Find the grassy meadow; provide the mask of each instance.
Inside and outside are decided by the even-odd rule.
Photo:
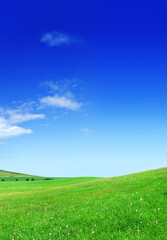
[[[0,170],[0,181],[6,182],[7,181],[35,181],[39,180],[37,181],[42,180],[51,180],[54,178],[50,178],[37,176],[25,174],[12,172],[8,171]]]
[[[51,181],[45,181],[41,179],[37,181],[0,181],[0,240],[16,239],[31,240],[70,239],[109,239],[118,240],[146,239],[150,240],[167,239],[167,168],[166,168],[118,177],[110,178],[56,178]]]

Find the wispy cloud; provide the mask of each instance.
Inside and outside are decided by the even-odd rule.
[[[88,136],[94,131],[88,128],[82,128],[84,129],[80,129],[80,130],[84,135]]]
[[[84,106],[80,92],[80,88],[79,85],[78,80],[74,79],[72,80],[52,81],[48,81],[42,84],[47,89],[47,93],[45,96],[43,95],[35,100],[28,100],[16,102],[12,102],[11,106],[6,109],[0,106],[0,143],[5,139],[22,135],[27,134],[31,134],[33,130],[25,128],[21,124],[28,121],[41,120],[45,118],[45,116],[51,116],[51,114],[54,114],[53,119],[56,111],[56,117],[58,117],[57,114],[62,113],[67,115],[71,111],[76,111],[80,110]],[[40,127],[41,126],[50,126],[49,122],[46,123],[41,123]],[[86,136],[89,132],[85,130],[82,130]]]
[[[46,115],[42,114],[36,114],[25,112],[24,111],[22,104],[21,107],[19,106],[15,109],[6,110],[2,108],[1,107],[0,116],[0,140],[18,136],[26,134],[31,134],[32,132],[32,130],[21,127],[16,124],[21,123],[28,121],[39,119],[44,119]]]
[[[75,79],[70,81],[69,80],[55,81],[57,82],[49,81],[44,83],[44,87],[45,86],[48,88],[50,95],[45,97],[41,97],[40,101],[42,107],[51,106],[56,108],[60,108],[75,111],[79,110],[83,104],[82,105],[81,99],[79,95],[79,87],[78,83]]]
[[[41,99],[41,103],[47,106],[50,106],[59,108],[63,108],[71,110],[78,110],[81,106],[81,104],[77,102],[67,98],[64,96],[60,96],[57,95],[53,96],[48,96]]]
[[[71,80],[67,79],[65,79],[54,81],[46,81],[42,83],[43,86],[47,88],[50,93],[56,93],[60,95],[66,94],[66,95],[70,93],[72,96],[76,91],[79,95],[80,89],[81,91],[80,85],[80,81],[77,79],[75,78]]]
[[[23,122],[28,121],[39,119],[44,119],[45,117],[45,115],[44,114],[40,114],[24,113],[17,113],[16,111],[10,110],[8,111],[7,111],[10,116],[8,121],[13,124],[14,123],[19,123]]]
[[[0,118],[0,137],[1,141],[3,139],[19,136],[24,134],[28,134],[32,133],[32,130],[23,128],[15,125],[11,125],[5,118],[1,117]]]
[[[67,45],[79,42],[79,38],[75,38],[68,34],[56,31],[52,31],[54,32],[49,32],[44,34],[40,40],[41,42],[45,43],[49,46],[52,47],[56,47],[62,45]]]

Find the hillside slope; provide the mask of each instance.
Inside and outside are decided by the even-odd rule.
[[[73,178],[67,179],[62,183],[60,178],[52,181],[24,182],[0,182],[0,239],[52,239],[85,239],[130,240],[135,239],[146,240],[154,239],[158,240],[167,239],[166,227],[167,223],[167,168],[155,170],[113,178],[99,179],[93,180],[87,178],[88,182],[84,182],[82,178],[78,179]]]
[[[19,173],[13,172],[2,170],[0,170],[0,178],[7,177],[15,177],[13,178],[18,177],[39,177],[37,176],[31,175]]]

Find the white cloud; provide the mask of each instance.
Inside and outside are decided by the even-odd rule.
[[[24,112],[22,113],[28,112],[26,113],[31,112],[35,109],[34,108],[38,107],[37,106],[37,102],[36,101],[26,100],[22,100],[20,101],[13,101],[12,104],[13,107],[6,112],[10,112],[9,113],[11,112],[20,113]]]
[[[91,129],[85,128],[84,129],[80,129],[81,132],[83,132],[83,134],[87,136],[90,135],[93,131]]]
[[[2,117],[0,117],[0,139],[4,139],[18,136],[25,134],[29,134],[32,133],[32,130],[23,128],[18,126],[14,126],[7,122],[9,121]]]
[[[48,96],[41,99],[41,103],[48,106],[51,106],[59,108],[63,108],[71,110],[78,110],[81,106],[81,104],[71,99],[64,96],[61,96],[55,95],[53,96]]]
[[[45,43],[49,46],[53,47],[61,45],[68,45],[79,41],[77,39],[73,37],[68,34],[56,31],[52,31],[54,32],[51,32],[44,34],[40,40],[40,41]]]
[[[45,117],[45,115],[43,114],[39,114],[23,113],[17,113],[14,111],[8,111],[9,116],[10,114],[9,122],[13,124],[14,123],[19,123],[32,120],[40,119],[44,119]]]
[[[0,117],[0,140],[18,136],[25,134],[30,134],[32,133],[32,129],[28,129],[18,126],[17,127],[17,123],[21,123],[27,121],[38,119],[42,119],[46,117],[45,116],[44,114],[34,114],[26,112],[27,113],[22,112],[24,111],[23,109],[18,107],[19,108],[15,109],[5,110],[1,108]]]
[[[40,98],[41,108],[48,106],[52,106],[52,107],[75,111],[80,109],[83,106],[81,93],[80,92],[81,90],[79,84],[79,80],[74,78],[73,80],[66,79],[54,81],[47,81],[43,83],[43,86],[47,88],[49,91],[50,95],[45,97]]]
[[[70,80],[66,79],[61,81],[59,80],[55,82],[53,81],[48,81],[43,83],[43,86],[47,87],[49,91],[48,95],[43,96],[43,94],[40,99],[34,101],[28,100],[26,101],[12,102],[11,107],[7,109],[0,107],[0,144],[5,139],[18,136],[25,134],[31,134],[33,130],[20,126],[20,124],[25,122],[40,119],[44,119],[46,114],[41,113],[41,109],[45,110],[47,115],[47,107],[52,107],[56,109],[59,115],[59,109],[63,110],[64,115],[69,113],[68,109],[69,110],[74,111],[80,110],[84,106],[80,92],[79,82],[78,79],[74,79]],[[40,126],[49,126],[49,123],[44,124]],[[85,132],[86,135],[90,134]],[[56,116],[55,119],[59,116]]]
[[[53,93],[54,92],[59,92],[60,88],[59,84],[52,81],[46,81],[42,83],[42,86],[47,87],[49,91],[49,92]]]

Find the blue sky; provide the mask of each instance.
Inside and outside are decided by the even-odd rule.
[[[166,14],[167,6],[166,1],[98,0],[83,0],[39,1],[35,0],[23,1],[18,0],[13,2],[2,2],[0,10],[0,27],[1,31],[0,48],[0,169],[49,176],[115,176],[167,166],[167,159],[167,58],[167,18]]]

